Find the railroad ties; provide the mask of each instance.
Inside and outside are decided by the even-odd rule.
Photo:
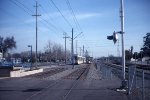
[[[83,80],[84,78],[85,80],[88,73],[90,66],[88,65],[84,65],[84,66],[78,69],[66,76],[61,79],[68,79],[75,80],[82,79]]]

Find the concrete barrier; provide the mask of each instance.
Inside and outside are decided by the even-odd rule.
[[[0,77],[9,77],[10,75],[10,73],[13,69],[13,67],[0,67]]]
[[[10,73],[10,77],[21,77],[34,74],[38,73],[43,72],[43,69],[35,69],[37,70],[25,71],[19,70],[15,71],[11,71]]]

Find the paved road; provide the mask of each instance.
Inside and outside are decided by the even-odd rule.
[[[116,87],[117,89],[120,85],[121,84],[119,79],[118,78],[108,79],[104,79],[100,77],[99,78],[98,71],[100,70],[97,70],[93,67],[91,67],[89,72],[87,76],[87,79],[83,80],[82,79],[78,80],[70,79],[62,79],[62,78],[58,80],[51,80],[47,78],[40,78],[42,79],[32,77],[16,78],[12,78],[0,79],[0,100],[126,100],[128,99],[126,94],[119,92],[116,91]]]
[[[110,100],[108,99],[115,100],[127,100],[127,98],[125,94],[118,92],[115,91],[115,87],[116,88],[121,84],[118,82],[116,83],[116,80],[79,80],[77,84],[72,90],[66,98],[64,98],[76,80],[65,80],[63,79],[58,81],[44,80],[31,79],[21,78],[14,78],[12,79],[6,79],[0,80],[0,100],[101,100]],[[113,83],[114,83],[116,84],[112,84]]]

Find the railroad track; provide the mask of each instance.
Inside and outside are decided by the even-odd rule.
[[[66,70],[66,68],[55,68],[51,69],[47,71],[35,74],[26,76],[23,77],[26,78],[36,78],[41,79],[42,78],[46,78],[53,75],[57,73],[59,73]]]
[[[86,70],[87,73],[87,68],[80,68],[78,69],[72,73],[71,73],[68,75],[62,78],[63,79],[68,79],[77,80],[81,78],[81,76],[83,80],[84,79],[86,75],[84,74]]]
[[[74,72],[63,78],[66,79],[75,79],[75,80],[72,85],[70,89],[68,91],[63,97],[63,100],[67,100],[67,98],[75,86],[78,84],[80,78],[82,80],[86,78],[88,72],[90,67],[89,65],[85,65],[87,66],[83,68],[80,68]]]
[[[68,78],[69,80],[72,76],[72,79],[76,79],[75,80],[72,85],[70,89],[68,91],[63,97],[63,100],[66,100],[69,95],[74,87],[77,85],[79,79],[85,79],[89,69],[89,66],[86,66],[86,68],[80,68],[72,73],[63,78],[64,79]],[[41,91],[37,92],[25,99],[26,100],[32,100],[32,98],[36,97],[38,95],[42,94],[44,90],[45,90],[56,85],[56,84],[60,84],[58,83],[62,80],[60,79],[58,80],[57,80],[51,84],[50,84],[47,86]],[[39,75],[37,76],[39,77],[44,74],[45,75],[50,74],[48,72],[51,72],[50,71],[43,73],[42,73]],[[57,72],[59,71],[55,69],[55,71],[54,70],[53,69],[54,73],[53,74],[55,73],[56,70],[56,73]],[[63,69],[60,71],[64,70],[66,69]]]

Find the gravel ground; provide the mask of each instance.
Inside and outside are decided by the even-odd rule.
[[[62,72],[58,73],[44,79],[54,80],[57,80],[62,78],[63,77],[68,75],[78,69],[75,68],[73,69],[69,69]]]
[[[95,68],[93,64],[90,66],[90,67],[89,71],[87,75],[86,80],[100,80],[101,79],[101,75],[100,71]]]
[[[82,66],[80,65],[76,65],[74,69],[73,70],[71,65],[66,65],[68,66],[50,66],[52,67],[46,66],[42,67],[44,70],[45,71],[51,70],[51,68],[59,68],[57,67],[62,68],[66,68],[68,69],[62,72],[60,72],[51,76],[43,78],[41,79],[50,80],[56,80],[61,79],[61,78],[66,76],[73,72]],[[100,80],[101,78],[101,73],[98,69],[94,68],[96,67],[92,64],[91,63],[89,71],[87,75],[86,80]]]

